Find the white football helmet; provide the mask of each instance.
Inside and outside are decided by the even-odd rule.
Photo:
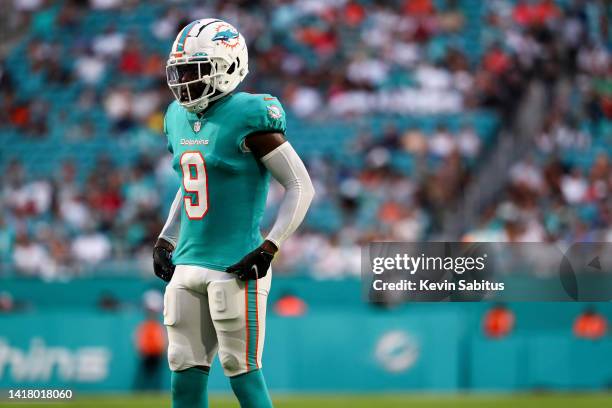
[[[222,97],[233,91],[248,74],[248,53],[246,43],[242,35],[230,24],[218,19],[202,19],[190,23],[180,31],[172,47],[166,67],[167,82],[176,100],[185,108],[191,112],[198,113],[206,109],[209,103]]]

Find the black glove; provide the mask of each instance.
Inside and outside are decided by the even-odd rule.
[[[154,274],[166,282],[170,281],[173,275],[176,266],[172,262],[172,254],[174,247],[172,244],[162,238],[159,238],[154,246],[153,257]]]
[[[238,278],[243,281],[250,280],[256,280],[265,277],[272,261],[274,257],[274,253],[276,249],[272,243],[266,240],[262,245],[246,255],[237,263],[228,267],[225,271],[236,274]]]

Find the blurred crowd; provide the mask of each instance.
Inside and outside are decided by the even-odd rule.
[[[214,15],[236,24],[249,43],[251,72],[241,90],[272,93],[280,97],[293,122],[325,125],[325,119],[388,115],[414,117],[416,126],[387,126],[377,132],[355,132],[342,148],[351,155],[342,157],[303,152],[318,193],[304,228],[284,246],[277,263],[278,272],[303,271],[324,278],[359,274],[360,244],[372,240],[422,240],[441,230],[443,209],[461,194],[486,151],[485,136],[467,120],[455,128],[441,121],[432,127],[418,126],[418,117],[482,111],[499,118],[508,127],[529,81],[537,78],[545,83],[549,102],[541,134],[533,141],[533,153],[513,167],[506,190],[465,237],[523,241],[592,240],[610,238],[610,154],[612,109],[612,81],[609,22],[604,1],[412,0],[378,2],[338,0],[225,2],[106,0],[15,0],[6,30],[14,34],[8,52],[0,58],[0,136],[3,140],[0,227],[0,265],[24,275],[53,279],[84,273],[92,268],[113,268],[111,261],[135,261],[148,273],[151,249],[176,188],[161,134],[164,110],[172,98],[165,84],[165,58],[176,33],[191,20]],[[58,160],[53,170],[38,175],[27,153],[14,158],[8,139],[17,136],[31,144],[48,141],[98,144],[139,152],[124,162],[112,150],[90,158],[94,165],[84,168],[77,158]],[[268,226],[283,190],[274,184],[269,195]],[[588,157],[593,160],[569,160],[567,151]]]
[[[507,38],[507,52],[516,54],[522,70],[539,73],[546,87],[547,104],[540,131],[534,138],[528,155],[512,166],[505,191],[484,213],[480,225],[467,235],[467,239],[484,240],[555,242],[600,242],[612,240],[612,176],[610,158],[612,151],[612,34],[610,5],[600,7],[597,2],[576,1],[567,2],[565,8],[552,1],[533,2],[519,1],[513,6],[508,1],[492,1],[487,17],[493,34]]]
[[[2,194],[4,213],[0,221],[0,251],[4,262],[26,276],[40,276],[50,279],[55,279],[76,275],[93,267],[106,264],[108,273],[113,266],[107,262],[112,259],[128,259],[140,256],[148,261],[150,257],[150,248],[163,224],[160,211],[159,185],[155,175],[155,166],[152,161],[144,157],[132,167],[126,169],[118,167],[107,157],[101,157],[83,182],[77,182],[75,162],[67,161],[58,166],[57,173],[49,177],[30,180],[26,178],[22,164],[18,161],[11,162],[4,173]],[[169,166],[168,162],[163,161],[164,165]]]

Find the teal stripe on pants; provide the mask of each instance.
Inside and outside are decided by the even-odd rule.
[[[248,330],[247,337],[248,335],[246,356],[247,362],[247,372],[258,368],[257,357],[257,353],[259,338],[258,310],[257,297],[257,280],[246,282],[245,290],[247,291],[247,324]]]

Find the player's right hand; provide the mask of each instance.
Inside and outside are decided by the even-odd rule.
[[[171,243],[162,238],[159,238],[154,246],[153,255],[154,274],[166,282],[170,281],[173,275],[176,266],[172,262],[172,254],[174,247]]]

